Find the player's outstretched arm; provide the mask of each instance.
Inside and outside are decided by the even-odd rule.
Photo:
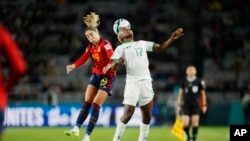
[[[154,48],[156,51],[163,50],[169,47],[173,41],[174,41],[178,39],[185,34],[183,34],[183,29],[181,28],[179,28],[173,32],[170,38],[161,44],[157,44],[157,42],[154,46]]]
[[[0,24],[0,38],[1,50],[3,53],[3,55],[6,59],[10,66],[9,72],[6,77],[5,82],[5,86],[7,91],[10,91],[12,87],[16,85],[19,81],[25,74],[27,71],[27,64],[22,53],[21,52],[18,45],[14,39],[12,38],[11,34],[7,28],[3,25]]]
[[[112,63],[111,68],[112,70],[116,70],[117,69],[119,64],[123,64],[125,60],[122,58],[117,59],[119,60],[113,60]]]

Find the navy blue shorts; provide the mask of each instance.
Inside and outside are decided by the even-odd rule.
[[[4,110],[0,110],[0,131],[1,133],[4,129],[4,119],[5,115],[4,112],[5,114]]]
[[[95,74],[96,73],[92,74],[92,75],[89,81],[89,84],[91,84],[95,86],[100,90],[103,90],[107,92],[110,97],[112,94],[112,90],[114,86],[115,78],[115,76],[111,75],[105,75]]]

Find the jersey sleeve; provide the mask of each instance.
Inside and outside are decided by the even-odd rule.
[[[204,81],[202,80],[200,80],[200,82],[199,86],[201,90],[205,90],[206,86]]]
[[[1,26],[0,25],[0,30],[1,42],[3,49],[4,55],[10,66],[10,70],[8,74],[8,76],[6,80],[6,88],[8,92],[21,78],[26,72],[27,68],[27,65],[25,60],[17,44],[11,36],[8,30],[5,28]]]
[[[121,46],[118,46],[115,50],[111,58],[111,60],[117,60],[121,57],[123,57],[123,51]]]
[[[78,67],[85,63],[88,59],[91,53],[90,50],[89,46],[88,46],[82,56],[74,62],[75,66]]]
[[[104,48],[106,52],[108,58],[111,58],[113,53],[113,49],[111,44],[108,42],[107,41],[104,45]]]
[[[141,40],[142,43],[143,41],[143,45],[146,49],[146,51],[151,52],[153,52],[154,42],[150,41]]]
[[[180,82],[180,88],[184,89],[185,88],[184,83],[186,81],[182,80]]]

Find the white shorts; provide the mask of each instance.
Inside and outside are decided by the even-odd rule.
[[[149,80],[141,80],[143,81],[127,82],[126,83],[124,93],[124,97],[123,104],[127,104],[129,105],[136,106],[136,105],[138,101],[139,106],[143,106],[147,104],[153,99],[154,95],[153,87],[152,86],[152,82]]]

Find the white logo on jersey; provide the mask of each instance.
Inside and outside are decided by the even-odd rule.
[[[198,86],[193,86],[192,89],[193,93],[197,93],[198,91]]]

